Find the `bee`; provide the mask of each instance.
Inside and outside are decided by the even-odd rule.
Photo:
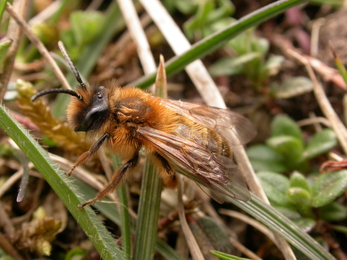
[[[195,181],[198,185],[211,189],[211,197],[222,204],[226,196],[245,201],[250,200],[250,194],[232,152],[232,145],[241,145],[246,143],[254,137],[256,133],[253,126],[248,119],[232,111],[155,97],[144,91],[134,87],[120,87],[114,82],[101,86],[87,87],[65,50],[62,49],[65,58],[74,74],[79,85],[75,91],[64,89],[53,89],[41,91],[32,97],[33,102],[38,98],[47,94],[58,93],[71,95],[71,100],[67,110],[67,120],[74,131],[87,133],[97,137],[97,139],[88,151],[79,156],[74,165],[67,174],[69,177],[75,168],[86,161],[104,145],[116,155],[121,157],[125,162],[120,168],[116,170],[110,182],[98,192],[95,198],[88,201],[78,207],[82,208],[101,200],[118,186],[129,172],[138,164],[140,148],[145,147],[147,157],[154,163],[163,182],[164,186],[173,188],[177,186],[177,173],[180,173]],[[230,138],[237,141],[229,143]]]

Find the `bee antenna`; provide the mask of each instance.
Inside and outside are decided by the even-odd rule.
[[[58,94],[61,93],[68,94],[77,98],[80,100],[82,100],[82,96],[76,92],[72,90],[62,89],[49,89],[51,90],[46,90],[39,92],[33,96],[32,95],[31,102],[32,102],[36,100],[38,98],[45,95],[49,94],[58,93]]]
[[[68,54],[66,50],[62,41],[59,41],[58,44],[58,46],[62,53],[65,59],[73,73],[78,83],[79,83],[83,90],[87,89],[86,88],[86,86],[84,82],[83,82],[81,77],[78,71],[72,62],[71,59]]]

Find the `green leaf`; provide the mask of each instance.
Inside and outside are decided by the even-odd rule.
[[[229,239],[229,236],[227,232],[224,227],[218,223],[212,218],[204,216],[203,216],[196,219],[196,223],[195,221],[190,222],[189,224],[192,229],[192,231],[197,240],[199,240],[201,236],[201,231],[202,231],[208,241],[212,246],[212,248],[221,251],[228,253],[232,253],[232,245]],[[195,224],[197,223],[199,228],[195,227],[194,229],[194,224]],[[200,243],[201,246],[203,244],[206,245],[205,243]]]
[[[283,56],[277,55],[271,55],[267,60],[265,64],[266,68],[266,69],[268,76],[272,76],[277,74],[280,68],[280,66],[283,62],[285,60]]]
[[[311,193],[311,189],[309,184],[306,179],[304,175],[303,175],[299,172],[295,171],[290,177],[290,187],[292,188],[297,187],[301,188],[305,190],[310,194]]]
[[[302,216],[309,217],[313,217],[313,216],[310,205],[311,195],[308,191],[302,188],[298,187],[292,187],[294,188],[289,188],[286,193],[291,202],[295,204],[297,207]]]
[[[281,115],[277,115],[272,122],[271,127],[271,135],[272,137],[281,136],[290,136],[297,139],[303,143],[303,138],[301,130],[297,125],[294,120],[286,116]]]
[[[283,164],[282,157],[278,154],[271,148],[263,144],[258,144],[260,145],[254,145],[250,146],[247,150],[247,154],[250,161],[253,167],[256,172],[263,171],[267,171],[280,173],[284,172],[289,169]]]
[[[100,25],[102,25],[104,21],[104,16],[101,12],[93,11],[76,11],[71,14],[70,19],[71,24],[77,45],[81,47],[86,44],[92,41],[100,32]]]
[[[313,184],[312,189],[312,207],[321,207],[327,205],[335,199],[342,194],[347,187],[347,170],[341,170],[339,171],[330,172],[325,174],[321,174],[318,178]]]
[[[329,204],[320,208],[320,218],[326,221],[341,221],[345,219],[346,219],[347,213],[346,207],[337,202],[333,202]]]
[[[252,42],[254,47],[251,49],[261,54],[261,56],[265,56],[268,52],[269,48],[270,45],[268,40],[265,38],[257,38],[255,35]]]
[[[275,173],[271,172],[259,172],[257,175],[261,184],[262,188],[263,186],[264,191],[271,202],[277,205],[279,205],[289,207],[293,207],[293,205],[287,197],[286,195],[286,191],[289,187],[289,182],[288,178],[280,174]]]
[[[6,5],[8,1],[9,0],[4,0],[0,1],[0,22],[2,20],[2,16],[4,11],[6,7]]]
[[[309,142],[305,150],[304,149],[303,157],[306,159],[311,159],[325,153],[329,151],[337,145],[337,140],[336,135],[334,131],[330,129],[323,129],[323,130],[315,134]]]
[[[246,63],[250,62],[255,59],[257,59],[260,57],[259,53],[252,52],[240,56],[236,58],[225,58],[218,61],[213,64],[209,69],[210,74],[214,77],[223,76],[230,76],[238,74],[239,74],[245,69],[241,66]]]
[[[4,38],[0,41],[0,72],[2,71],[2,67],[6,57],[8,49],[9,49],[13,41],[11,39],[7,39],[6,37]]]
[[[330,225],[330,226],[332,229],[345,234],[346,236],[347,234],[347,228],[346,226],[336,225]]]
[[[284,158],[284,162],[289,168],[294,169],[297,164],[302,161],[302,156],[304,149],[303,142],[300,140],[294,137],[287,135],[284,135],[280,136],[275,136],[268,139],[267,138],[266,144],[273,149]]]
[[[291,77],[287,80],[283,81],[277,88],[275,91],[276,98],[280,98],[284,99],[293,97],[304,94],[305,93],[311,92],[313,89],[313,82],[307,77],[300,76],[298,77]]]
[[[313,229],[316,224],[315,220],[311,218],[300,218],[296,219],[291,220],[302,230],[306,233],[308,233]]]
[[[294,203],[298,205],[301,204],[309,205],[310,200],[311,198],[310,193],[306,190],[299,187],[292,187],[294,188],[289,188],[287,191],[287,195],[290,200]]]

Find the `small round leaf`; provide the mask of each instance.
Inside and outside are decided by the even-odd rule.
[[[273,149],[284,158],[285,158],[285,164],[292,169],[302,160],[302,154],[304,149],[303,142],[300,140],[294,137],[287,135],[283,135],[281,136],[277,136],[267,139],[267,145],[271,147]]]
[[[312,207],[321,207],[328,204],[342,194],[347,187],[347,170],[342,170],[340,171],[336,171],[325,174],[321,174],[318,178],[313,184],[312,189]]]
[[[332,202],[332,203],[320,208],[320,216],[323,220],[328,221],[341,221],[347,218],[347,210],[344,206],[337,202]]]
[[[299,172],[295,171],[290,177],[290,187],[292,188],[296,187],[297,188],[301,188],[305,190],[309,193],[311,193],[311,189],[309,184],[306,179],[304,175],[303,175]]]
[[[337,142],[337,140],[335,132],[330,129],[325,129],[315,134],[308,144],[305,150],[304,149],[303,157],[306,159],[311,159],[325,153],[329,151],[334,147],[336,146]]]
[[[284,176],[276,173],[270,172],[261,172],[257,174],[259,178],[261,184],[263,188],[265,193],[271,202],[277,205],[280,205],[286,207],[293,207],[293,205],[290,201],[286,195],[286,191],[289,187],[289,179]]]
[[[297,125],[294,120],[286,116],[278,115],[280,116],[276,116],[271,125],[271,132],[272,130],[271,136],[284,136],[282,135],[291,136],[303,142],[303,138],[301,130]]]

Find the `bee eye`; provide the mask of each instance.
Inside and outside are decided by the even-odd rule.
[[[80,123],[75,129],[75,131],[83,131],[88,132],[86,131],[94,130],[100,128],[103,123],[107,120],[107,117],[109,113],[109,107],[107,94],[106,96],[104,92],[106,89],[102,86],[97,89],[99,90],[94,94],[91,104],[88,106],[84,115],[81,119]]]

